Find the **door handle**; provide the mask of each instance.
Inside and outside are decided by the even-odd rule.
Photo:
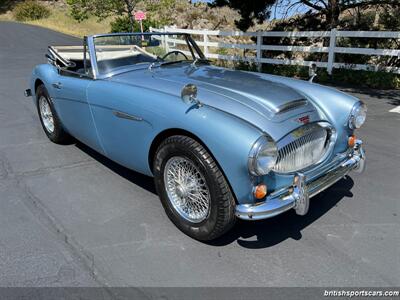
[[[62,85],[60,82],[56,82],[58,83],[53,83],[52,86],[57,89],[61,89]]]

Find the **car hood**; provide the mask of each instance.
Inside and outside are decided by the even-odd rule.
[[[202,103],[232,114],[253,124],[264,130],[266,122],[279,123],[290,118],[306,113],[310,121],[316,121],[322,119],[317,109],[312,102],[307,100],[304,95],[287,85],[269,80],[263,74],[231,70],[207,65],[195,67],[189,65],[176,64],[157,68],[145,73],[135,71],[114,76],[111,80],[151,89],[179,96],[184,85],[191,83],[198,87],[198,98]],[[297,122],[297,126],[302,124]]]
[[[237,71],[213,66],[191,67],[184,68],[161,68],[155,72],[155,77],[162,80],[183,84],[192,83],[197,85],[199,89],[199,95],[206,92],[214,94],[216,97],[205,97],[201,100],[206,104],[218,107],[224,109],[228,106],[232,105],[232,102],[236,102],[243,106],[248,107],[270,119],[283,110],[287,109],[290,104],[298,104],[301,106],[306,106],[306,101],[300,101],[305,99],[303,95],[286,85],[268,80],[256,73]],[[228,102],[215,99],[220,97],[229,98]],[[298,107],[297,105],[293,105],[292,108]]]

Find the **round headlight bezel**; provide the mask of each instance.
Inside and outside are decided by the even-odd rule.
[[[269,136],[265,134],[260,137],[253,145],[249,153],[248,164],[248,168],[251,175],[258,176],[263,176],[268,174],[272,170],[276,163],[278,155],[278,149],[276,144],[274,140]]]
[[[355,104],[354,105],[351,111],[348,123],[349,128],[352,129],[357,129],[361,128],[364,123],[365,123],[367,111],[367,106],[361,101],[360,101]]]

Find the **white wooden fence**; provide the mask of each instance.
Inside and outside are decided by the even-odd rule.
[[[335,53],[342,53],[378,56],[396,56],[400,58],[400,49],[383,49],[365,48],[337,47],[336,42],[338,38],[377,38],[400,39],[400,32],[382,31],[339,31],[335,30],[327,31],[299,31],[287,32],[271,31],[245,32],[235,31],[201,30],[181,29],[173,27],[165,27],[160,29],[150,28],[151,32],[166,32],[187,33],[197,36],[202,36],[201,40],[196,40],[197,44],[203,47],[204,54],[207,58],[234,61],[245,61],[257,63],[260,67],[263,63],[269,64],[309,66],[313,64],[321,68],[326,68],[330,75],[333,68],[346,68],[358,70],[381,71],[400,73],[400,68],[382,66],[371,64],[359,64],[339,63],[335,62]],[[263,45],[264,39],[269,37],[277,37],[298,38],[302,37],[315,38],[329,38],[329,47],[317,46],[301,46]],[[327,61],[306,61],[298,59],[267,58],[263,57],[263,50],[311,53],[327,53],[328,57]],[[252,56],[224,55],[212,52],[209,48],[242,49],[252,50],[256,54]],[[210,36],[219,37],[242,37],[255,38],[256,42],[243,44],[234,44],[221,41],[210,41]],[[171,44],[184,44],[186,41],[166,35],[162,44],[167,48],[171,48]]]

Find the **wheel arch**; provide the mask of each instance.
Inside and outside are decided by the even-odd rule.
[[[39,86],[41,85],[45,85],[43,81],[39,78],[37,78],[34,83],[34,92],[36,95],[36,92]]]
[[[232,187],[223,169],[220,165],[218,161],[210,150],[204,142],[197,136],[191,132],[183,129],[177,128],[171,128],[163,131],[158,134],[153,140],[150,147],[149,152],[148,158],[149,168],[153,174],[153,164],[157,150],[163,141],[169,137],[176,135],[180,135],[187,136],[193,139],[202,145],[211,156],[217,165],[224,177],[230,189],[236,203],[238,203],[236,196]]]
[[[212,155],[213,159],[215,159],[211,152],[205,144],[199,137],[192,133],[186,130],[178,128],[170,128],[162,131],[156,135],[152,142],[149,150],[148,159],[149,167],[152,172],[153,172],[153,164],[155,157],[156,152],[158,148],[163,141],[169,137],[176,135],[182,135],[187,136],[192,138],[198,142]]]

